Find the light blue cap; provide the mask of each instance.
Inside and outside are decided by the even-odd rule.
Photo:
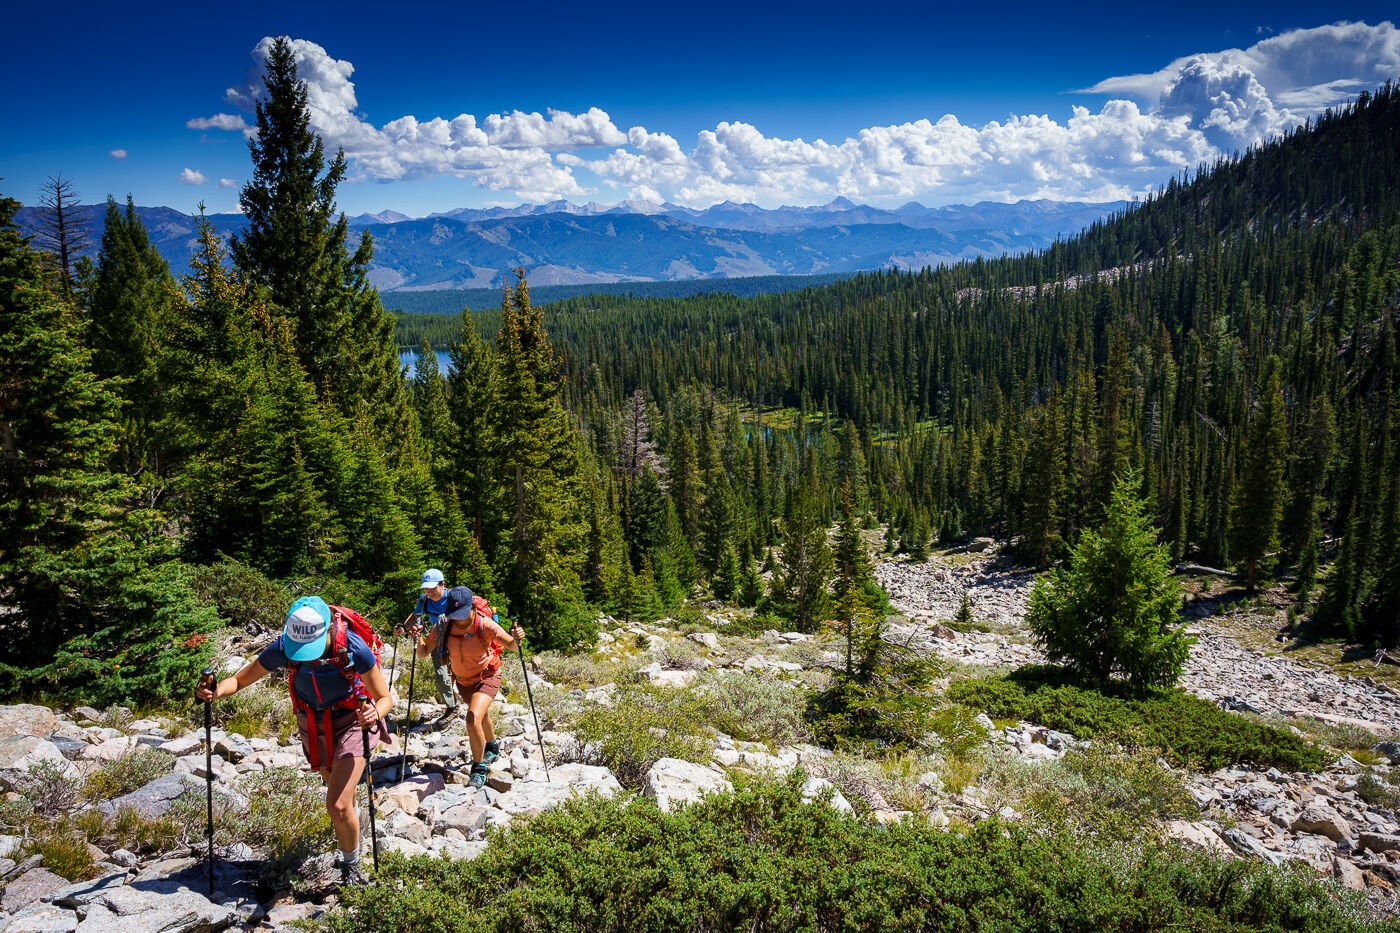
[[[301,662],[320,659],[326,652],[330,629],[331,613],[325,601],[316,595],[301,598],[292,604],[285,619],[282,640],[283,651],[289,661]]]
[[[428,589],[443,583],[445,579],[444,575],[441,570],[434,568],[430,568],[422,574],[421,589]]]

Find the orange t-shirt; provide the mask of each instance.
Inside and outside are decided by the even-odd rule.
[[[479,632],[475,621],[468,620],[466,632],[454,631],[455,623],[450,623],[447,632],[447,652],[452,673],[455,680],[464,684],[474,683],[494,674],[500,665],[499,654],[492,649],[497,636],[506,636],[505,630],[489,618],[481,619]]]

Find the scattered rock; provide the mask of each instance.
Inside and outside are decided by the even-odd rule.
[[[717,635],[710,632],[696,632],[687,635],[686,638],[711,650],[717,650],[719,646]]]
[[[853,814],[853,808],[833,783],[824,778],[813,776],[804,781],[801,790],[802,799],[810,802],[821,799],[829,794],[828,804],[834,809],[849,814]]]
[[[18,878],[8,883],[0,897],[0,909],[8,913],[12,913],[39,901],[47,894],[67,886],[68,882],[56,874],[42,867],[32,867]]]
[[[1377,854],[1395,851],[1400,851],[1400,834],[1388,834],[1364,832],[1358,836],[1358,843],[1359,847]]]
[[[707,767],[676,758],[662,758],[653,765],[646,775],[643,793],[655,799],[658,806],[664,813],[680,805],[696,801],[705,793],[731,789],[731,783],[719,773]]]
[[[46,707],[28,704],[0,706],[0,738],[15,736],[36,736],[43,737],[52,734],[58,726],[58,717],[53,711]]]
[[[4,933],[72,933],[78,928],[79,918],[75,912],[49,904],[35,903],[19,911],[0,929]]]
[[[29,735],[12,735],[0,739],[0,762],[4,763],[0,768],[0,790],[21,789],[29,776],[30,769],[44,762],[48,762],[69,777],[77,777],[76,767],[67,760],[57,746],[47,739]]]
[[[1232,851],[1211,826],[1204,823],[1174,820],[1166,823],[1164,828],[1168,836],[1195,848],[1217,855],[1232,855]]]
[[[140,889],[134,886],[124,886],[105,893],[89,905],[87,916],[77,927],[78,933],[211,933],[228,928],[235,919],[235,912],[231,907],[214,904],[202,895],[188,890],[170,891]]]
[[[1349,823],[1339,815],[1324,800],[1318,799],[1308,804],[1293,822],[1290,828],[1295,832],[1323,835],[1335,842],[1340,842],[1353,834]]]

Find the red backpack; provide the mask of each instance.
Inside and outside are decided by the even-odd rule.
[[[332,715],[334,709],[357,709],[369,696],[358,673],[354,669],[349,654],[347,632],[352,631],[366,643],[378,663],[384,642],[359,612],[345,607],[329,605],[332,616],[327,656],[319,661],[305,663],[333,663],[349,684],[351,690],[346,697],[319,710],[302,701],[294,688],[294,679],[301,665],[295,662],[288,662],[288,690],[295,711],[306,714],[308,726],[309,759],[312,769],[319,770],[321,766],[321,733],[324,732],[327,757],[333,757],[333,738]],[[314,676],[312,680],[313,689],[317,689]]]

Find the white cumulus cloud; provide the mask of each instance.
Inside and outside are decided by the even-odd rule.
[[[235,179],[229,178],[219,178],[217,184],[220,189],[231,189],[237,187],[237,183]]]
[[[204,184],[206,180],[206,176],[202,172],[186,167],[180,173],[178,177],[178,181],[183,184],[197,186]]]
[[[776,137],[738,118],[696,132],[692,143],[636,125],[623,131],[597,106],[580,113],[555,110],[426,118],[406,115],[377,126],[359,113],[352,66],[309,40],[291,39],[300,77],[306,82],[311,122],[331,149],[344,148],[355,179],[382,182],[450,175],[533,202],[576,197],[603,189],[630,198],[704,206],[726,199],[772,205],[821,203],[838,196],[879,204],[1020,199],[1103,200],[1143,195],[1172,175],[1259,142],[1389,79],[1400,78],[1400,33],[1390,22],[1337,24],[1270,35],[1249,48],[1188,55],[1150,73],[1107,78],[1080,92],[1106,96],[1097,109],[1074,105],[1067,116],[1024,114],[974,127],[950,114],[867,128],[841,139]],[[265,37],[252,51],[253,64],[243,84],[227,89],[225,100],[244,113],[251,112],[263,88],[262,71],[273,40]],[[221,113],[188,121],[190,128],[254,131],[240,114]]]
[[[127,150],[120,148],[109,150],[109,156],[114,159],[119,161],[127,159],[128,154]]]
[[[223,113],[217,113],[208,117],[194,118],[187,121],[186,126],[191,129],[202,130],[214,129],[228,131],[245,131],[251,128],[242,115]]]

